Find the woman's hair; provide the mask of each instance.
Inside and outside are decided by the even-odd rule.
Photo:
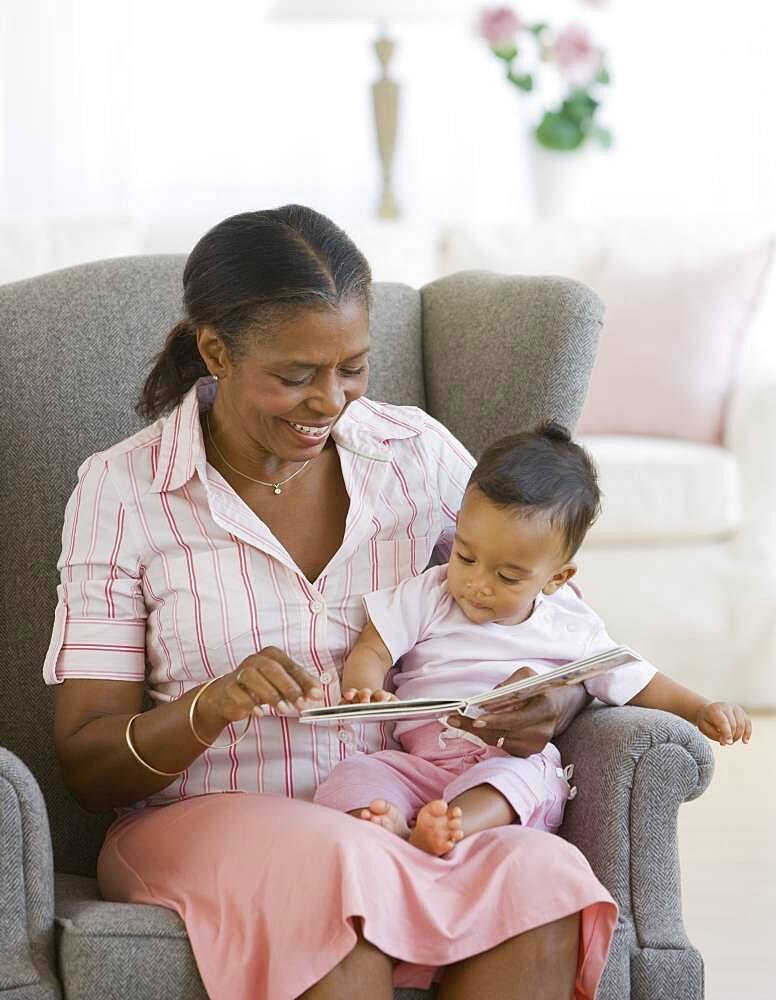
[[[470,478],[468,486],[476,485],[498,508],[513,508],[523,517],[544,512],[549,518],[550,524],[561,531],[565,542],[564,558],[571,558],[580,546],[588,530],[600,512],[601,497],[594,462],[586,451],[572,440],[568,430],[558,423],[549,421],[533,431],[519,433],[499,440],[486,449]]]
[[[287,318],[300,309],[335,309],[349,301],[360,301],[368,309],[371,274],[368,262],[346,234],[328,218],[300,204],[275,209],[243,213],[223,220],[202,237],[188,256],[183,275],[184,318],[170,332],[145,382],[136,409],[140,415],[152,421],[178,403],[199,377],[209,374],[197,348],[196,331],[202,325],[211,324],[225,344],[233,362],[239,362],[257,335],[269,329],[272,323]]]

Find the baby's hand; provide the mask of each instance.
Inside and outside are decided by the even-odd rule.
[[[381,689],[374,690],[367,688],[356,689],[350,688],[342,693],[342,702],[347,703],[391,702],[399,700],[395,694]]]
[[[708,703],[699,710],[696,717],[696,725],[707,737],[718,742],[723,746],[731,744],[740,739],[746,744],[750,741],[752,730],[752,724],[751,720],[740,706],[724,702]]]

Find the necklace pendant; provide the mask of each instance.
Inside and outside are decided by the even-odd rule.
[[[274,487],[273,491],[275,495],[279,495],[283,492],[279,484],[275,484]]]

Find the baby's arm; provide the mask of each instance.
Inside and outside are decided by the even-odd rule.
[[[634,706],[665,710],[676,714],[697,726],[707,737],[718,742],[723,746],[741,739],[748,744],[752,730],[751,720],[740,706],[723,702],[711,702],[658,671],[650,682],[627,703]]]
[[[372,622],[368,621],[351,652],[345,661],[342,678],[343,700],[351,702],[387,701],[398,700],[395,696],[383,689],[384,678],[393,664],[392,656]]]

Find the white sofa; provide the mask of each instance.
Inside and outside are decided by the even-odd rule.
[[[605,501],[603,515],[593,528],[579,556],[581,585],[586,597],[605,618],[614,637],[629,644],[680,681],[716,698],[735,700],[751,708],[776,709],[776,279],[772,262],[743,344],[719,446],[665,438],[633,436],[593,436],[583,439],[598,464]],[[563,273],[596,286],[596,273],[603,257],[627,257],[630,267],[681,266],[765,244],[775,230],[758,221],[658,221],[589,225],[555,223],[529,227],[451,228],[441,238],[436,264],[440,273],[476,267],[511,273]]]

